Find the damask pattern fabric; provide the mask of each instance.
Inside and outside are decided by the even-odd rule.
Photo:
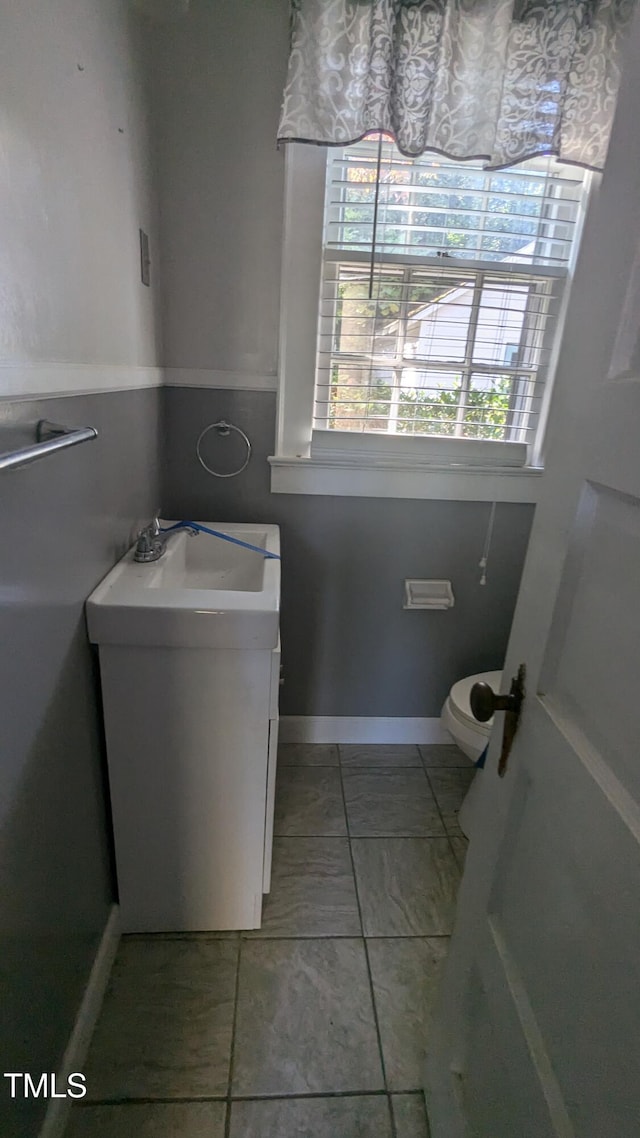
[[[637,0],[293,0],[290,58],[278,138],[344,146],[380,129],[392,135],[401,152],[412,157],[431,149],[457,159],[479,158],[491,167],[509,166],[539,154],[554,154],[562,160],[601,170],[604,164],[620,76],[620,48]]]

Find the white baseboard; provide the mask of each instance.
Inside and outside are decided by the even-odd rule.
[[[114,904],[111,908],[76,1019],[59,1070],[56,1074],[56,1084],[60,1089],[66,1086],[67,1075],[72,1072],[82,1072],[91,1039],[102,1005],[120,939],[120,918],[119,907]],[[63,1138],[67,1124],[72,1099],[50,1099],[44,1122],[38,1138]]]
[[[410,744],[451,743],[451,737],[443,727],[440,718],[382,717],[285,716],[280,718],[280,741],[284,743],[327,743]]]

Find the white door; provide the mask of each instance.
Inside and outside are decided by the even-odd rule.
[[[637,1138],[640,1133],[640,18],[637,14],[628,49],[607,168],[589,210],[560,359],[543,496],[537,512],[506,664],[504,689],[521,662],[527,666],[526,701],[505,779],[496,776],[501,714],[483,775],[478,824],[469,852],[450,957],[430,1038],[426,1088],[433,1138]]]

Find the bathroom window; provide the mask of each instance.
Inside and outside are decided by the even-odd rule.
[[[506,170],[484,170],[475,162],[454,162],[429,153],[413,159],[404,157],[389,139],[375,135],[353,145],[322,150],[300,146],[288,147],[281,369],[279,461],[284,458],[326,468],[332,462],[397,466],[421,463],[492,469],[539,469],[544,421],[567,286],[575,256],[591,175],[545,156]]]

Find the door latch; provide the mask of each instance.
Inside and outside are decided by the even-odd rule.
[[[471,710],[475,718],[481,722],[488,722],[497,710],[505,711],[502,745],[498,768],[499,777],[505,776],[509,756],[518,726],[522,706],[525,696],[525,688],[524,684],[526,672],[525,664],[521,664],[516,676],[512,678],[509,694],[496,695],[486,682],[478,682],[471,687],[470,698]]]

